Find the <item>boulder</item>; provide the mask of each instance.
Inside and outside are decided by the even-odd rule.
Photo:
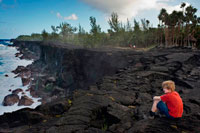
[[[5,74],[5,77],[8,77],[8,74]]]
[[[4,99],[2,104],[4,105],[2,106],[9,106],[13,105],[18,102],[19,102],[19,96],[16,94],[11,94],[7,95]]]
[[[12,94],[17,94],[21,92],[22,92],[24,91],[20,88],[14,90],[13,89]]]
[[[17,53],[16,52],[15,57],[19,57],[21,54],[22,53]]]
[[[29,106],[33,104],[34,103],[33,100],[25,95],[24,97],[23,95],[19,101],[18,106]]]

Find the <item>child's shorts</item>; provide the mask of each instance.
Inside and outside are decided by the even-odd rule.
[[[158,101],[157,107],[159,110],[161,114],[163,114],[168,118],[174,119],[175,118],[169,115],[169,114],[167,105],[162,101],[160,101],[159,103]]]

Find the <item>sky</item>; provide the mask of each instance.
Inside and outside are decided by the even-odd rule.
[[[128,18],[132,25],[135,18],[138,22],[139,20],[144,18],[150,21],[152,27],[156,27],[158,23],[158,19],[157,17],[159,13],[161,8],[165,8],[169,13],[174,10],[181,10],[180,7],[181,3],[184,2],[188,5],[192,4],[191,5],[198,9],[197,16],[200,17],[200,0],[145,0],[0,0],[0,39],[6,39],[15,38],[20,35],[31,35],[31,33],[41,33],[44,29],[48,32],[52,32],[51,26],[58,26],[61,22],[66,22],[70,24],[75,27],[78,27],[79,23],[87,32],[91,29],[89,18],[91,16],[95,17],[97,22],[100,26],[102,30],[106,32],[109,27],[108,20],[112,12],[116,12],[119,16],[120,21],[125,23]]]

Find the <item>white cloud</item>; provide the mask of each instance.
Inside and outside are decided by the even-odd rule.
[[[101,11],[105,13],[107,17],[111,15],[112,12],[116,12],[119,16],[119,18],[123,21],[127,20],[127,18],[131,18],[137,16],[141,11],[155,9],[155,10],[159,10],[162,8],[167,8],[165,9],[169,12],[175,9],[177,10],[181,10],[179,8],[180,5],[171,6],[167,4],[170,2],[172,2],[175,0],[79,0],[81,1],[96,9]]]
[[[72,14],[71,16],[65,17],[63,18],[66,20],[77,20],[79,18],[75,15],[77,14]]]
[[[172,13],[174,10],[178,11],[182,11],[181,7],[180,9],[182,3],[178,5],[172,6],[169,5],[165,3],[158,3],[158,8],[156,9],[160,10],[161,8],[165,8],[166,9],[168,13]],[[190,4],[186,2],[185,1],[186,6],[185,7],[189,6]]]
[[[77,20],[78,18],[76,14],[72,14],[69,16],[63,17],[58,11],[56,15],[58,17],[56,18],[67,20]]]

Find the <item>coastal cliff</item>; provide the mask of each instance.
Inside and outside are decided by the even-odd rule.
[[[34,57],[35,61],[32,65],[28,66],[34,79],[31,83],[30,86],[35,95],[45,99],[42,105],[33,110],[31,109],[24,109],[12,113],[8,113],[0,117],[0,132],[87,132],[85,133],[94,132],[163,132],[198,132],[200,129],[198,125],[200,122],[200,101],[199,97],[200,79],[200,52],[189,49],[175,48],[161,49],[163,48],[156,48],[146,52],[138,52],[132,49],[126,50],[114,48],[108,49],[86,49],[74,46],[59,44],[52,44],[37,42],[15,42],[15,46],[25,55],[20,58],[25,58]],[[176,120],[169,120],[164,117],[157,118],[153,120],[148,119],[148,113],[152,104],[152,97],[156,95],[162,95],[161,83],[166,80],[173,80],[176,85],[176,90],[183,99],[184,107],[184,111],[183,118]],[[50,97],[50,100],[46,100]]]
[[[74,90],[81,89],[88,89],[89,86],[93,85],[104,76],[112,75],[117,72],[120,68],[124,68],[130,65],[130,64],[134,64],[136,60],[134,59],[137,55],[141,55],[141,52],[136,52],[126,51],[124,54],[124,50],[111,48],[113,49],[106,48],[98,49],[89,49],[83,48],[78,46],[55,43],[30,42],[15,41],[14,46],[18,47],[19,51],[24,55],[20,58],[33,59],[36,61],[29,68],[32,72],[32,76],[34,79],[31,84],[32,91],[38,91],[37,95],[43,97],[42,92],[51,92],[55,94],[53,90],[60,91],[62,89],[55,89],[58,87],[64,89],[64,96],[70,96]],[[41,90],[45,88],[47,90]]]

